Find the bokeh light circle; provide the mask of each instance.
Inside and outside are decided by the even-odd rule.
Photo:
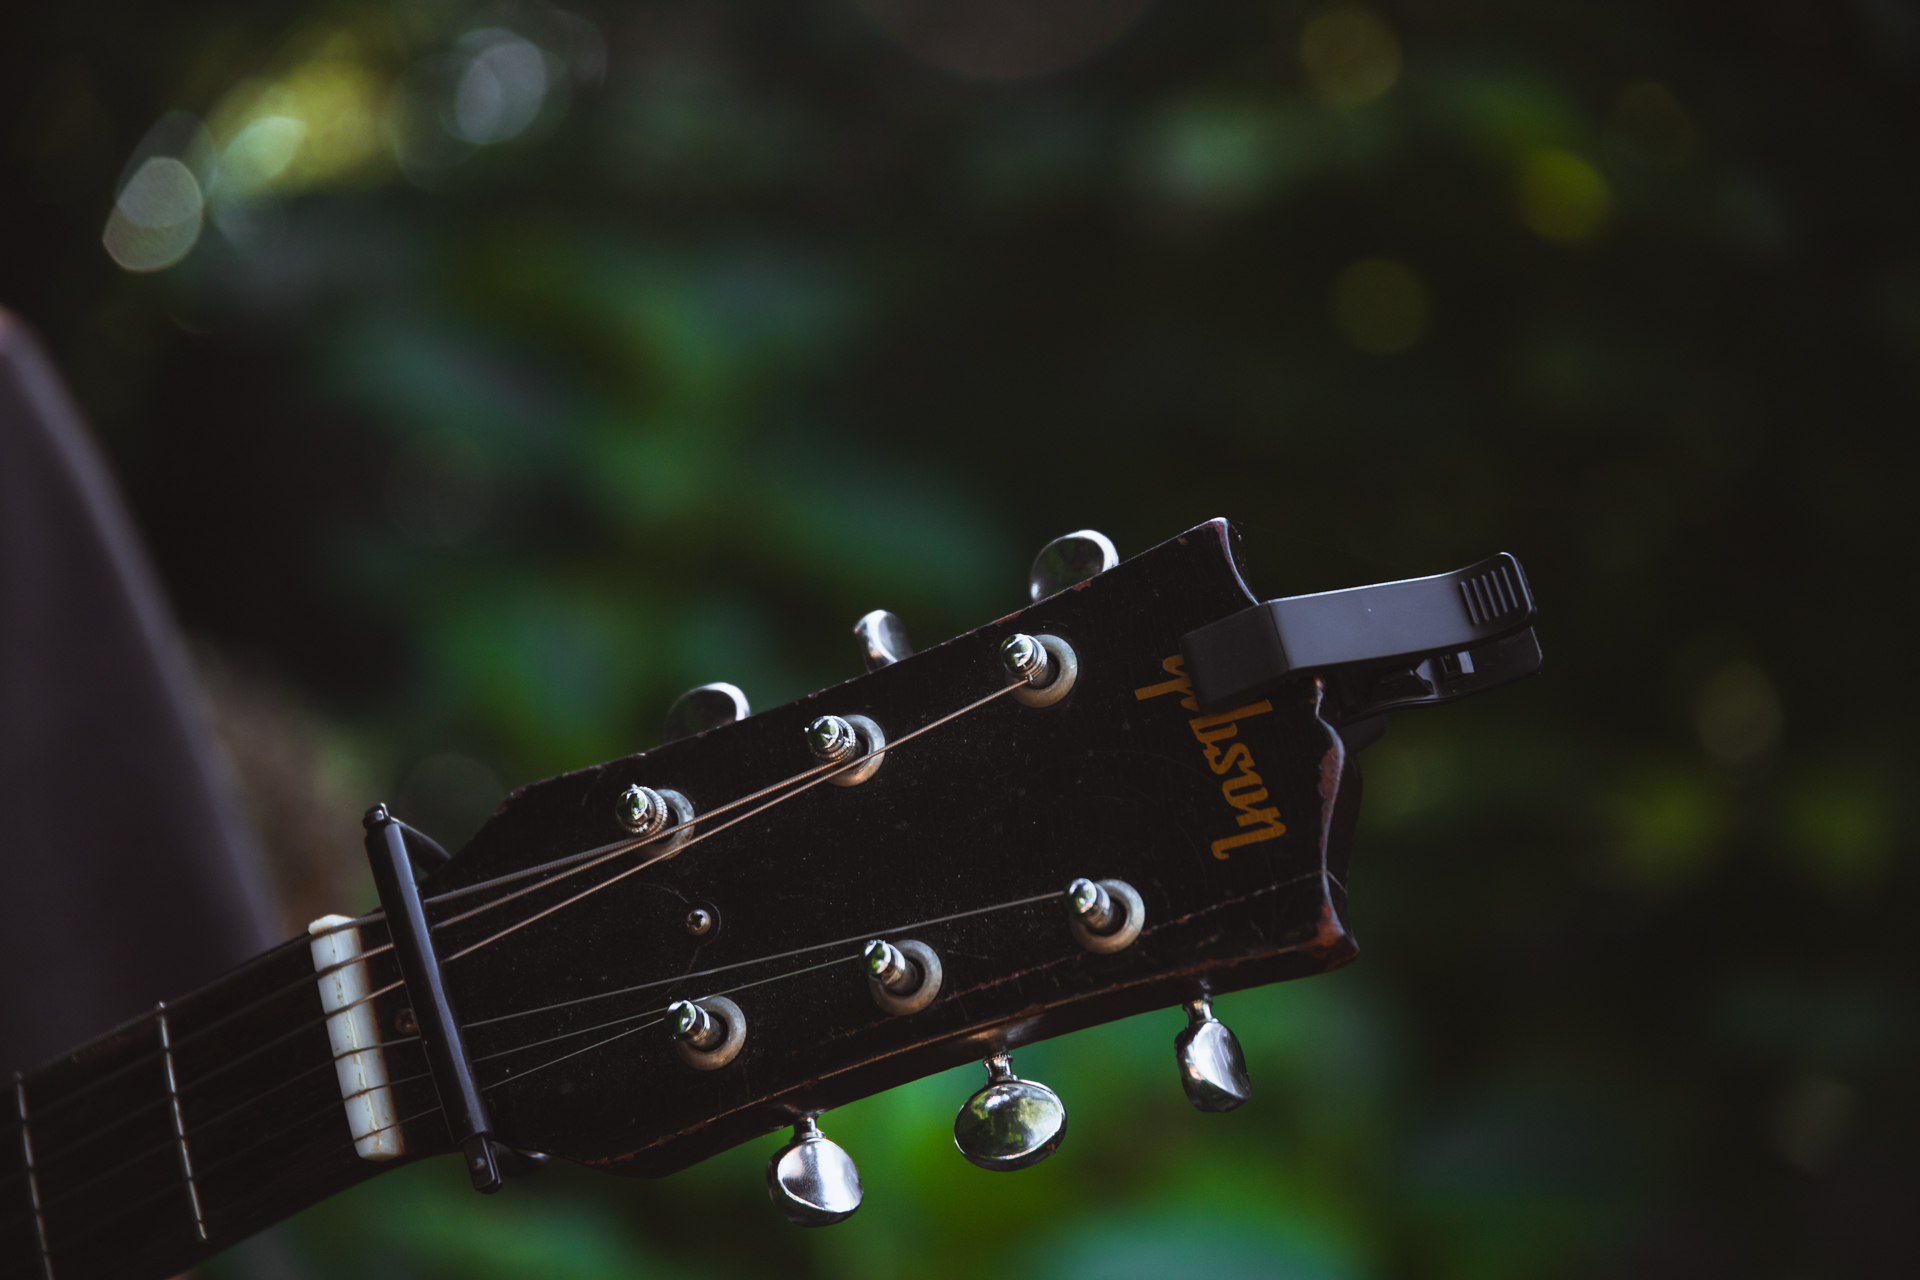
[[[204,222],[204,198],[198,181],[188,166],[175,157],[155,156],[144,161],[126,184],[115,203],[101,241],[114,262],[130,272],[151,272],[168,268],[184,258],[198,240]]]

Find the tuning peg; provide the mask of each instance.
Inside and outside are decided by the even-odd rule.
[[[825,1226],[847,1219],[862,1205],[863,1190],[854,1161],[841,1147],[822,1135],[815,1117],[803,1117],[794,1127],[792,1140],[773,1155],[765,1168],[769,1195],[775,1207],[786,1220],[799,1226]]]
[[[1051,1156],[1063,1141],[1067,1118],[1064,1103],[1054,1091],[1036,1082],[1021,1080],[1013,1074],[1008,1055],[998,1054],[984,1061],[990,1081],[958,1111],[954,1125],[955,1143],[961,1154],[975,1166],[994,1171],[1011,1171],[1029,1167]]]
[[[1207,1113],[1231,1111],[1251,1099],[1252,1091],[1241,1047],[1231,1030],[1212,1016],[1210,999],[1203,996],[1185,1004],[1191,1022],[1177,1035],[1175,1045],[1182,1085],[1192,1106]]]
[[[747,697],[737,686],[722,681],[696,687],[681,695],[668,709],[663,730],[664,741],[670,742],[729,724],[749,716],[751,712]]]
[[[888,610],[874,610],[862,617],[854,626],[853,633],[862,643],[866,669],[871,672],[912,656],[913,650],[902,621]]]
[[[1086,529],[1057,538],[1045,545],[1034,560],[1029,577],[1030,599],[1035,602],[1087,580],[1118,565],[1119,559],[1114,543],[1098,531]]]

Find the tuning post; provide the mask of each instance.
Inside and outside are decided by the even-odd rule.
[[[677,1000],[668,1006],[666,1017],[675,1050],[688,1065],[700,1070],[715,1070],[728,1064],[738,1055],[746,1036],[746,1020],[739,1006],[728,998],[715,996],[695,1001]]]
[[[993,1171],[1012,1171],[1029,1167],[1053,1155],[1064,1138],[1067,1116],[1064,1104],[1056,1093],[1044,1085],[1015,1077],[1008,1056],[1002,1052],[984,1061],[990,1080],[959,1109],[954,1125],[955,1145],[963,1156],[978,1167]]]
[[[769,1159],[766,1169],[768,1193],[777,1211],[789,1222],[802,1226],[827,1226],[849,1218],[862,1204],[863,1190],[856,1166],[844,1149],[821,1134],[816,1118],[808,1115],[795,1123],[792,1139]]]
[[[667,852],[675,851],[690,838],[695,815],[692,803],[683,793],[669,789],[656,789],[632,783],[617,796],[615,807],[617,820],[627,831],[645,840],[671,828],[672,832],[667,845]]]
[[[885,1011],[896,1016],[916,1013],[930,1005],[939,993],[943,978],[943,968],[937,953],[924,943],[910,940],[896,944],[874,939],[862,950],[870,991],[877,1004]]]
[[[1242,1050],[1232,1031],[1212,1015],[1210,999],[1203,995],[1184,1004],[1190,1024],[1177,1035],[1175,1045],[1182,1086],[1190,1103],[1202,1112],[1223,1112],[1233,1110],[1251,1099],[1252,1090]]]
[[[1138,892],[1126,882],[1114,879],[1096,880],[1077,878],[1067,888],[1064,895],[1070,932],[1081,946],[1094,953],[1107,954],[1124,949],[1137,939],[1144,923],[1144,904]]]
[[[829,775],[827,781],[843,787],[857,785],[871,778],[884,761],[885,734],[874,720],[862,715],[825,715],[814,720],[806,730],[808,748],[815,760],[824,765],[842,766],[858,758],[862,762]]]
[[[1011,696],[1026,706],[1045,707],[1057,703],[1070,692],[1077,680],[1079,668],[1076,652],[1056,635],[1016,633],[1003,640],[998,651],[1010,684],[1022,686]]]

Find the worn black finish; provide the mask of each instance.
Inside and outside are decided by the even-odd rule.
[[[414,878],[408,828],[380,805],[365,814],[365,845],[414,1016],[440,1102],[441,1114],[453,1143],[462,1151],[474,1189],[488,1194],[498,1190],[504,1179],[491,1137],[493,1127],[469,1058],[461,1028],[444,986],[440,960]]]
[[[1406,672],[1432,654],[1435,675],[1454,681],[1460,691],[1434,700],[1450,700],[1504,681],[1481,671],[1473,656],[1486,645],[1528,627],[1536,612],[1523,571],[1514,556],[1503,553],[1452,573],[1265,602],[1189,632],[1180,641],[1201,707],[1210,709],[1260,693],[1299,673],[1336,667],[1377,674]],[[1356,719],[1388,708],[1369,699],[1350,711]]]
[[[803,730],[819,714],[867,714],[894,741],[1005,684],[997,646],[1013,630],[1062,636],[1079,653],[1080,683],[1061,705],[1030,709],[1004,698],[895,748],[872,780],[854,788],[816,787],[699,843],[448,967],[501,1138],[627,1174],[662,1174],[816,1111],[997,1050],[1195,996],[1329,969],[1355,954],[1345,921],[1342,830],[1358,792],[1341,742],[1319,713],[1321,688],[1309,679],[1263,702],[1203,717],[1189,691],[1177,643],[1188,631],[1253,604],[1232,560],[1230,530],[1217,521],[990,626],[790,705],[646,753],[521,789],[425,891],[435,894],[618,839],[614,799],[630,783],[681,790],[702,812],[809,768]],[[1147,901],[1147,927],[1131,949],[1093,956],[1072,942],[1057,895],[1076,874],[1129,880]],[[740,1002],[751,1026],[741,1058],[720,1071],[697,1073],[678,1061],[662,1028],[641,1029],[673,1000],[720,994]],[[856,958],[873,938],[917,937],[939,951],[948,971],[940,998],[920,1014],[892,1019],[873,1004]],[[714,939],[692,940],[679,924],[694,901],[717,903],[728,927]],[[451,951],[501,927],[484,915],[452,927]],[[534,911],[579,890],[571,880],[514,905]],[[530,1070],[558,1051],[581,1050],[552,1075]],[[573,1031],[580,1038],[532,1051],[513,1047]]]
[[[360,925],[406,1161],[450,1151],[474,1136],[502,1169],[518,1148],[552,1153],[625,1175],[661,1175],[813,1113],[952,1065],[1143,1010],[1336,967],[1355,956],[1343,881],[1360,788],[1333,708],[1363,705],[1352,667],[1289,681],[1257,699],[1204,709],[1193,690],[1180,638],[1254,604],[1237,571],[1232,531],[1218,520],[979,630],[784,707],[516,792],[463,851],[415,887],[404,830],[382,811],[368,848],[397,937],[377,918]],[[16,1165],[0,1167],[0,1279],[43,1275],[30,1191],[41,1191],[54,1274],[159,1280],[384,1167],[355,1156],[305,938],[166,1008],[196,1187],[186,1184],[154,1018],[141,1019],[26,1077]],[[643,866],[659,843],[567,865],[565,878],[530,877],[450,899],[442,896],[627,840],[614,799],[633,783],[683,792],[697,809],[691,840],[669,859]],[[803,731],[820,714],[868,715],[888,734],[883,767],[857,786],[776,787],[813,767]],[[1079,681],[1060,704],[1031,708],[1001,696],[942,724],[936,722],[1006,687],[998,646],[1013,631],[1058,636],[1077,652]],[[858,957],[872,938],[925,941],[943,960],[942,991],[926,1010],[894,1018],[876,1007]],[[1069,933],[1061,891],[1076,876],[1127,881],[1146,904],[1138,941],[1113,955],[1084,951]],[[749,1026],[740,1056],[716,1071],[695,1071],[675,1054],[661,1016],[673,999],[732,998]],[[1525,633],[1486,647],[1511,669],[1539,661]],[[695,905],[727,922],[697,938],[683,924]],[[720,807],[771,786],[777,796],[721,814]],[[410,1006],[423,1035],[397,1029]],[[194,1190],[209,1238],[197,1235]]]

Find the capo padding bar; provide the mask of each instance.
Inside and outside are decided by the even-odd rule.
[[[512,1153],[492,1140],[490,1119],[457,1020],[447,994],[429,926],[415,882],[409,844],[412,831],[380,805],[369,811],[365,818],[367,851],[389,930],[450,1136],[464,1154],[474,1189],[490,1194],[501,1186],[503,1157]]]
[[[1180,643],[1194,691],[1202,707],[1217,706],[1258,693],[1299,672],[1338,667],[1419,663],[1424,656],[1466,652],[1527,629],[1535,615],[1534,603],[1520,565],[1512,555],[1502,553],[1453,573],[1276,600],[1257,605],[1187,634]]]

